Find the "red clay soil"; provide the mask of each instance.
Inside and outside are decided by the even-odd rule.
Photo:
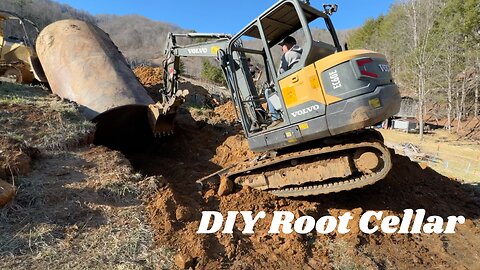
[[[133,70],[133,71],[140,82],[143,85],[148,87],[160,84],[163,82],[163,68],[159,67],[155,67],[146,66],[142,67],[138,67]]]
[[[455,180],[447,178],[428,168],[424,169],[407,158],[393,154],[393,168],[386,178],[372,186],[341,193],[292,199],[278,198],[265,192],[237,186],[232,194],[225,196],[217,196],[218,181],[211,181],[202,187],[195,184],[196,180],[236,162],[240,162],[255,156],[249,149],[240,129],[231,125],[234,113],[233,106],[227,105],[214,111],[204,111],[181,109],[177,115],[177,125],[175,136],[164,138],[144,152],[128,153],[127,157],[136,170],[148,175],[161,175],[167,183],[150,202],[148,210],[152,226],[156,229],[156,240],[158,245],[175,250],[175,262],[179,268],[208,269],[383,269],[478,269],[480,258],[480,229],[479,225],[480,207],[480,191],[477,185],[462,184]],[[357,224],[361,215],[368,210],[384,211],[384,215],[403,215],[404,209],[425,209],[428,215],[438,215],[445,219],[449,216],[465,215],[466,223],[457,227],[457,233],[440,235],[416,234],[386,234],[381,232],[366,234],[360,231]],[[319,233],[299,234],[267,234],[273,211],[292,211],[296,217],[309,215],[317,219],[326,215],[338,216],[348,211],[353,214],[351,232],[344,235],[333,233],[324,235]],[[220,211],[225,217],[228,211],[254,211],[254,215],[263,209],[268,215],[256,225],[254,234],[247,235],[241,234],[244,224],[239,217],[233,234],[197,234],[202,211]]]
[[[228,102],[219,106],[214,109],[214,112],[230,123],[235,123],[237,120],[237,114],[236,114],[234,105],[233,101],[228,101]]]
[[[451,129],[452,133],[457,134],[459,138],[480,141],[480,117],[477,118],[472,117],[460,122],[460,126],[457,130],[458,124],[457,120],[452,119],[452,125]],[[438,122],[428,118],[427,124],[438,125],[442,127],[447,125],[447,119],[442,119],[438,120]]]
[[[188,112],[184,111],[179,116],[177,135],[164,140],[146,154],[132,154],[128,156],[135,168],[151,175],[163,175],[168,183],[151,202],[148,209],[152,224],[157,231],[156,239],[159,245],[173,248],[177,253],[175,259],[179,267],[192,267],[196,269],[217,269],[221,267],[233,269],[256,269],[260,268],[281,269],[289,268],[300,269],[354,269],[362,266],[368,269],[401,269],[410,268],[471,269],[478,267],[480,232],[478,221],[480,213],[479,192],[478,187],[461,183],[443,176],[428,168],[424,170],[407,158],[397,155],[393,156],[394,167],[387,178],[372,186],[343,193],[294,199],[277,198],[265,192],[238,187],[233,194],[221,197],[216,194],[218,183],[210,183],[201,188],[195,184],[196,180],[232,163],[251,158],[254,154],[248,150],[248,145],[236,129],[195,120]],[[426,209],[428,215],[438,215],[442,217],[464,215],[467,220],[466,225],[460,225],[456,234],[449,235],[405,234],[386,234],[379,232],[369,235],[360,231],[357,226],[353,226],[351,232],[345,235],[333,233],[325,235],[314,233],[302,235],[296,233],[275,235],[267,233],[273,211],[292,211],[296,216],[309,215],[317,219],[325,215],[338,216],[349,210],[354,217],[350,224],[357,224],[361,214],[368,210],[385,211],[384,215],[402,215],[404,209],[416,209]],[[262,210],[269,214],[266,219],[259,222],[253,235],[244,235],[240,232],[243,228],[243,223],[239,218],[233,235],[219,233],[203,235],[197,234],[202,211],[219,211],[225,215],[229,211],[252,211],[257,212]]]

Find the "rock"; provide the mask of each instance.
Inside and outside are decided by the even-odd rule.
[[[428,164],[424,162],[423,162],[419,163],[419,164],[421,168],[421,169],[426,170],[424,169],[428,168]]]
[[[8,203],[14,198],[15,194],[15,189],[13,186],[6,182],[0,179],[0,207],[2,207]]]
[[[179,221],[189,221],[192,217],[193,216],[192,209],[183,206],[179,206],[176,210],[176,219]]]
[[[218,194],[220,196],[224,196],[232,193],[234,185],[232,181],[229,179],[225,177],[222,177],[220,180],[220,184],[217,195]]]
[[[174,261],[177,267],[181,269],[187,269],[193,266],[192,263],[193,263],[193,259],[189,256],[181,253],[179,253],[174,256]]]

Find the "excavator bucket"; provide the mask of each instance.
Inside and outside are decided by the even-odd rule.
[[[97,124],[95,143],[104,144],[111,146],[122,145],[134,145],[139,142],[144,142],[157,135],[167,135],[173,131],[173,117],[165,114],[160,105],[156,105],[154,101],[139,82],[118,49],[106,33],[99,28],[87,22],[76,20],[62,20],[47,26],[40,34],[37,40],[37,53],[53,92],[63,98],[76,102],[85,116]]]

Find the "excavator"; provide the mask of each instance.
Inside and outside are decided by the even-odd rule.
[[[164,66],[164,85],[160,92],[161,99],[155,102],[138,81],[121,53],[106,33],[92,23],[76,20],[62,20],[45,27],[39,35],[36,44],[38,55],[53,93],[77,103],[86,117],[97,124],[94,143],[112,146],[147,141],[154,137],[173,135],[176,113],[188,94],[188,90],[179,89],[180,57],[204,57],[208,60],[217,61],[231,93],[238,117],[251,150],[259,153],[255,159],[236,164],[213,174],[221,176],[221,183],[234,183],[266,191],[281,197],[305,196],[332,193],[364,187],[385,178],[392,166],[391,156],[380,134],[369,127],[385,120],[399,112],[401,98],[384,55],[368,50],[349,50],[341,45],[331,19],[332,14],[337,11],[337,5],[324,5],[322,10],[316,9],[308,1],[280,0],[235,35],[207,33],[169,33],[166,42]],[[283,73],[277,71],[281,53],[278,44],[288,36],[294,37],[302,50],[300,57],[292,67]],[[264,78],[253,78],[251,71],[252,61],[261,69]],[[281,123],[273,127],[273,111],[281,116]],[[144,138],[139,139],[139,134],[149,134]]]
[[[256,159],[238,164],[222,171],[221,177],[235,183],[266,191],[281,197],[305,196],[332,193],[364,187],[385,178],[392,166],[391,156],[380,134],[369,127],[391,117],[399,111],[401,98],[398,87],[394,82],[388,63],[384,55],[369,50],[348,50],[346,45],[342,48],[331,19],[332,14],[338,10],[338,5],[323,5],[323,10],[316,9],[308,1],[290,0],[280,0],[235,35],[190,33],[169,33],[166,44],[164,67],[164,87],[161,91],[162,98],[160,102],[163,115],[172,117],[184,99],[178,88],[180,57],[210,57],[217,60],[222,70],[245,135],[251,150],[260,153]],[[280,50],[277,45],[287,36],[294,36],[299,42],[303,50],[299,61],[285,73],[277,72]],[[264,68],[265,79],[262,85],[255,83],[249,70],[248,58],[254,59]],[[271,128],[272,116],[268,106],[273,106],[281,116],[282,123]],[[188,39],[185,45],[178,44],[180,39]]]
[[[31,21],[12,12],[0,10],[0,81],[4,81],[18,83],[27,84],[31,83],[35,80],[39,82],[45,82],[47,81],[35,51],[35,38],[39,32],[38,27]]]

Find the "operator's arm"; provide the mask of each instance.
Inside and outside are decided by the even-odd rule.
[[[284,54],[285,57],[287,65],[287,70],[291,69],[296,63],[298,63],[301,57],[301,55],[299,52],[291,50],[290,50]]]
[[[289,69],[289,65],[286,58],[286,55],[288,52],[284,54],[283,54],[281,58],[280,65],[279,70],[278,68],[278,73],[279,75],[285,72]]]

